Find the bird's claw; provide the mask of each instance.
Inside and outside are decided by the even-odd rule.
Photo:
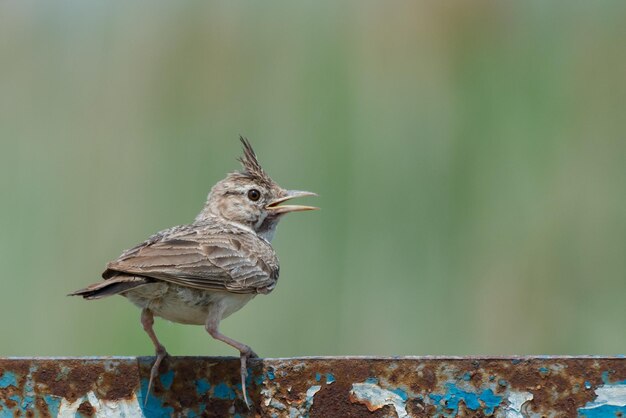
[[[162,346],[157,349],[156,353],[157,357],[151,369],[150,377],[148,387],[144,401],[144,407],[146,404],[151,392],[152,386],[153,388],[154,379],[158,376],[159,372],[159,368],[161,363],[164,358],[168,356],[167,350]]]
[[[244,401],[248,409],[250,410],[250,404],[247,396],[246,381],[248,376],[247,365],[247,360],[250,358],[258,358],[258,355],[248,348],[248,350],[241,352],[240,359],[240,374],[242,385],[242,392]]]

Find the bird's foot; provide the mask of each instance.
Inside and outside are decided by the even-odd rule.
[[[250,358],[258,358],[258,356],[250,347],[246,347],[246,349],[241,351],[240,360],[242,389],[243,398],[246,405],[250,410],[250,404],[247,395],[246,382],[248,374],[247,367],[247,360]]]
[[[144,406],[145,406],[150,395],[152,387],[153,387],[154,379],[158,376],[159,372],[159,368],[161,363],[164,358],[168,356],[168,353],[162,345],[156,348],[156,359],[151,369],[149,383],[145,399],[144,400]]]

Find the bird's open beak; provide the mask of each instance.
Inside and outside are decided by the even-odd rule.
[[[279,205],[282,203],[287,201],[298,197],[313,196],[317,196],[317,194],[312,192],[305,191],[291,190],[287,190],[282,197],[276,199],[271,202],[266,206],[266,210],[273,214],[283,214],[291,212],[314,210],[320,209],[319,208],[310,206],[296,205]]]

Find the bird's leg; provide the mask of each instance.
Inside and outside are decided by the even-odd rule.
[[[143,308],[141,315],[141,324],[153,343],[155,347],[156,359],[151,369],[150,378],[145,400],[144,401],[144,406],[147,401],[154,381],[159,372],[159,367],[162,361],[168,354],[164,346],[159,341],[153,329],[154,319],[152,311],[147,308]]]
[[[207,331],[213,338],[221,341],[237,349],[240,353],[240,373],[242,385],[242,390],[244,401],[249,409],[250,405],[248,401],[246,388],[247,368],[247,359],[258,357],[254,351],[250,347],[231,338],[226,336],[219,332],[219,324],[222,318],[223,308],[218,305],[215,309],[211,309],[205,327]]]

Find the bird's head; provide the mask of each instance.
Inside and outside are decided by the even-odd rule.
[[[239,160],[242,165],[242,170],[228,174],[227,177],[215,184],[208,196],[205,206],[196,219],[197,222],[211,216],[217,216],[229,221],[238,223],[249,227],[268,241],[272,239],[277,224],[283,215],[292,212],[314,210],[319,208],[309,206],[295,205],[284,205],[283,203],[296,197],[315,196],[315,193],[296,190],[285,190],[273,181],[260,165],[251,144],[246,138],[240,137],[243,147],[244,154]]]

